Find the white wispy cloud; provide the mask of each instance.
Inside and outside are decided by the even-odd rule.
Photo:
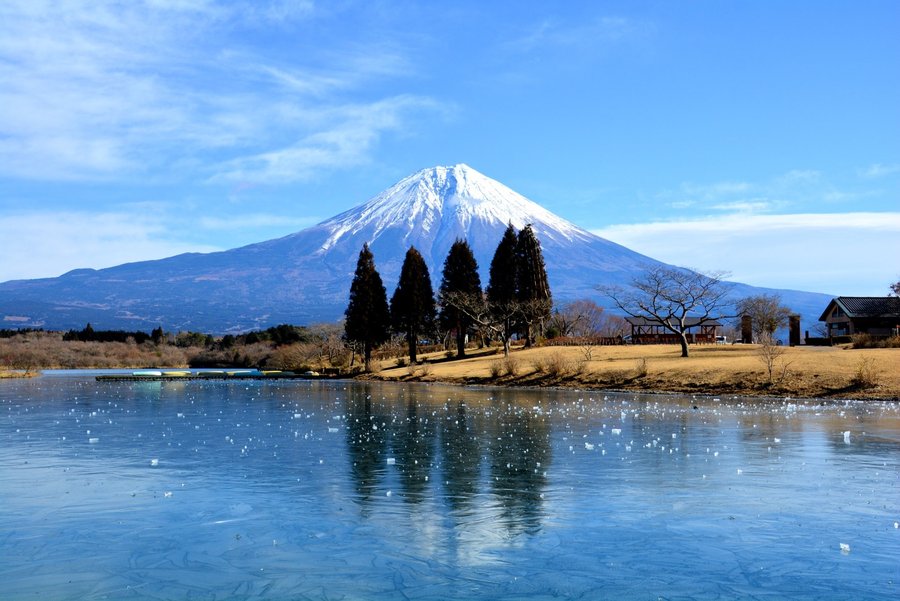
[[[761,213],[770,210],[772,205],[768,200],[743,200],[739,201],[728,202],[712,205],[712,209],[729,212],[735,212],[744,214],[751,213]]]
[[[566,50],[579,49],[594,53],[602,50],[605,45],[620,42],[625,39],[644,34],[653,28],[647,23],[619,16],[601,16],[581,23],[568,23],[552,19],[546,19],[539,22],[523,34],[508,39],[500,46],[508,51],[519,52],[546,51],[554,48]]]
[[[316,175],[321,169],[342,168],[357,166],[368,162],[371,153],[381,136],[387,132],[399,130],[413,112],[435,108],[435,103],[429,99],[411,96],[401,96],[372,104],[340,107],[336,115],[337,122],[325,130],[314,133],[284,147],[230,160],[217,167],[217,172],[211,177],[212,181],[287,183],[306,180]]]
[[[294,23],[313,18],[316,9],[311,2],[250,2],[216,3],[199,0],[150,0],[127,3],[99,0],[55,3],[25,0],[0,3],[0,140],[0,172],[14,177],[51,180],[116,178],[141,173],[169,177],[172,171],[198,169],[215,174],[237,170],[257,181],[270,176],[279,182],[291,179],[286,170],[295,168],[307,174],[313,169],[349,167],[365,160],[382,134],[409,126],[408,114],[439,105],[433,99],[377,96],[363,85],[377,77],[407,77],[414,69],[401,50],[388,44],[285,55],[266,46],[246,46],[253,36],[236,36],[235,31],[256,27],[261,31],[286,21]],[[367,142],[352,151],[333,141],[351,138]],[[367,130],[360,124],[364,112],[383,119]],[[382,118],[389,111],[391,124]]]
[[[875,179],[894,175],[900,173],[900,164],[896,163],[892,164],[887,164],[877,163],[858,170],[858,175],[863,178],[870,179]]]
[[[880,195],[879,191],[851,188],[842,188],[835,184],[823,172],[812,169],[794,169],[762,181],[726,181],[706,183],[683,182],[676,188],[660,191],[655,198],[666,206],[687,214],[700,215],[715,211],[748,213],[806,213],[810,208],[821,209],[826,206],[830,212],[845,207],[849,210],[859,210],[858,201]]]
[[[289,228],[297,230],[309,227],[321,222],[324,218],[316,217],[292,218],[274,214],[256,214],[242,215],[212,216],[204,216],[197,220],[196,224],[202,229],[216,231],[229,231],[265,228]]]
[[[725,269],[732,273],[732,279],[754,285],[815,291],[838,294],[882,295],[887,293],[887,284],[896,279],[900,254],[900,212],[857,212],[853,213],[797,214],[769,214],[761,215],[735,214],[686,220],[614,225],[592,231],[603,237],[665,262],[708,270]]]

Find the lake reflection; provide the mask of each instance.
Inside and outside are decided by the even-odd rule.
[[[890,403],[745,402],[740,400],[341,382],[178,382],[100,383],[74,376],[0,382],[0,597],[4,599],[658,599],[769,598],[814,599],[896,599],[900,575],[900,407]]]

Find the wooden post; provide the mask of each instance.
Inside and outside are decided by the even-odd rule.
[[[749,315],[744,315],[741,319],[741,341],[745,344],[749,344],[753,342],[752,337],[752,317]]]
[[[800,346],[800,315],[789,315],[789,346]]]

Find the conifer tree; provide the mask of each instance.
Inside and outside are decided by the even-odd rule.
[[[530,223],[518,233],[516,244],[516,295],[520,305],[520,315],[527,346],[533,346],[535,339],[535,329],[542,329],[544,321],[550,317],[552,305],[551,293],[540,244],[533,231]]]
[[[509,342],[515,329],[519,308],[517,289],[517,237],[515,229],[510,222],[504,233],[492,259],[489,272],[490,281],[487,290],[487,301],[494,320],[498,325],[503,341],[505,355],[509,354]]]
[[[427,265],[421,255],[414,247],[410,247],[406,254],[401,270],[399,281],[390,303],[391,320],[394,330],[405,335],[408,346],[410,363],[417,362],[417,342],[420,333],[433,333],[435,328],[436,312],[433,290]]]
[[[465,240],[457,239],[451,247],[444,263],[439,294],[440,306],[440,325],[442,330],[455,332],[457,351],[457,357],[461,358],[465,356],[465,336],[475,322],[470,315],[472,308],[478,308],[483,302],[480,277],[478,271],[478,266],[470,247]]]
[[[366,242],[360,252],[355,274],[351,286],[348,306],[345,312],[345,337],[348,341],[360,344],[363,349],[365,368],[368,372],[371,367],[371,356],[372,350],[389,339],[390,317],[385,287],[380,276],[375,267],[374,258]]]

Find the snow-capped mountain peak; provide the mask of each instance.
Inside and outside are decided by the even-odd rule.
[[[360,247],[369,242],[387,291],[394,291],[408,247],[413,244],[425,259],[435,286],[440,282],[442,265],[455,239],[466,238],[479,265],[482,285],[489,284],[489,264],[508,222],[519,229],[532,223],[542,249],[555,302],[588,298],[603,302],[598,285],[625,285],[657,261],[583,230],[463,164],[422,170],[406,178],[365,203],[310,228],[283,237],[217,253],[180,255],[158,260],[126,264],[100,270],[77,270],[57,278],[0,283],[0,320],[13,321],[21,327],[60,329],[79,327],[88,322],[101,329],[153,329],[234,332],[267,327],[281,323],[307,324],[336,321],[344,313]],[[831,297],[793,291],[776,291],[793,310],[814,319]],[[770,291],[735,284],[734,297]]]
[[[319,251],[326,252],[348,236],[364,235],[369,242],[374,242],[390,230],[400,235],[406,243],[428,248],[436,240],[442,240],[451,235],[464,238],[468,237],[473,226],[494,226],[512,223],[518,230],[531,223],[540,237],[569,241],[582,240],[592,237],[590,233],[559,217],[500,183],[463,164],[451,166],[438,166],[424,169],[403,179],[365,203],[319,225],[331,231]],[[407,230],[401,233],[398,228]]]

